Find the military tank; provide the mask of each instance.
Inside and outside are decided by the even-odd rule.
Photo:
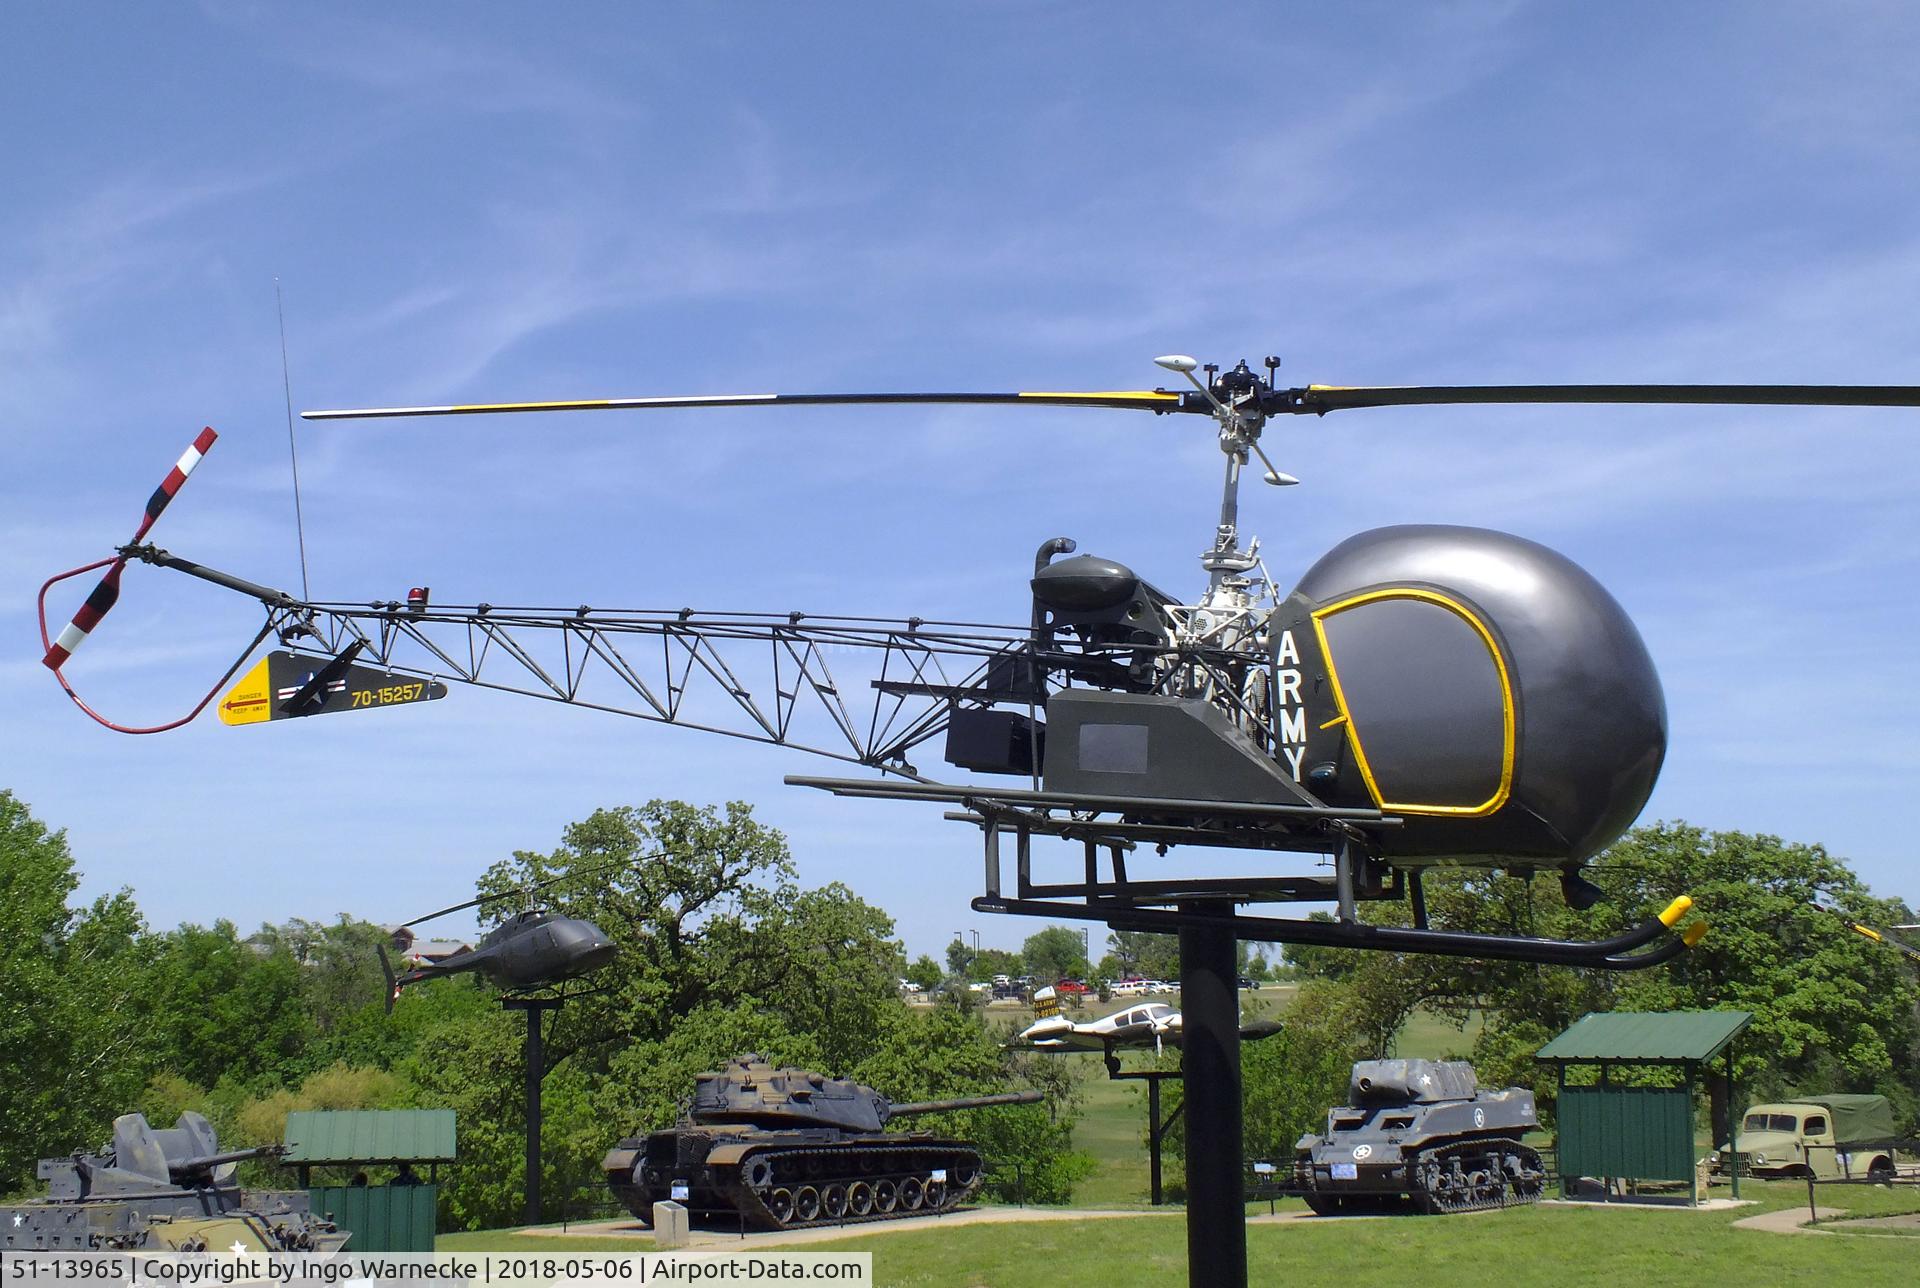
[[[639,1219],[650,1224],[654,1202],[677,1199],[695,1216],[766,1230],[881,1220],[949,1211],[974,1193],[984,1173],[979,1150],[968,1141],[884,1130],[893,1119],[918,1114],[1040,1101],[1036,1090],[896,1105],[868,1086],[796,1068],[775,1067],[756,1054],[734,1058],[724,1070],[699,1074],[693,1096],[676,1128],[621,1140],[602,1162],[613,1194]]]
[[[1320,1214],[1410,1206],[1424,1213],[1454,1213],[1535,1202],[1544,1192],[1546,1174],[1538,1153],[1521,1141],[1537,1124],[1533,1093],[1521,1088],[1482,1092],[1471,1064],[1410,1059],[1357,1062],[1351,1071],[1350,1105],[1330,1109],[1325,1135],[1304,1135],[1297,1144],[1294,1182],[1313,1211]]]
[[[172,1129],[154,1130],[140,1113],[115,1118],[112,1141],[98,1153],[39,1160],[37,1176],[50,1185],[46,1196],[0,1207],[0,1249],[202,1251],[239,1249],[250,1252],[337,1252],[350,1236],[310,1211],[305,1193],[242,1190],[234,1180],[239,1161],[282,1155],[287,1147],[273,1144],[221,1152],[210,1123],[199,1113],[186,1112]]]

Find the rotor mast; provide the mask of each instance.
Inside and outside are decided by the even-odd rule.
[[[1259,445],[1258,438],[1267,418],[1263,397],[1271,391],[1271,377],[1280,360],[1271,356],[1264,361],[1269,377],[1264,381],[1250,369],[1244,359],[1222,376],[1214,363],[1204,366],[1209,380],[1202,382],[1193,373],[1201,364],[1186,355],[1167,355],[1155,359],[1156,365],[1184,376],[1203,396],[1218,427],[1218,439],[1225,463],[1221,508],[1213,546],[1200,557],[1209,575],[1207,605],[1244,607],[1244,575],[1258,565],[1258,538],[1243,548],[1238,527],[1238,499],[1242,468],[1255,456],[1265,468],[1264,481],[1273,486],[1295,485],[1299,480],[1276,469]]]

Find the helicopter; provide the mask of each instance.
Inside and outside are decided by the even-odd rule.
[[[1667,748],[1665,701],[1651,657],[1627,613],[1595,579],[1561,554],[1523,538],[1476,527],[1401,524],[1360,533],[1334,547],[1287,589],[1273,579],[1239,519],[1241,473],[1256,461],[1267,485],[1292,486],[1261,445],[1276,418],[1399,406],[1503,403],[1920,406],[1917,386],[1680,385],[1278,386],[1276,358],[1226,369],[1173,353],[1155,361],[1191,387],[1096,392],[733,394],[349,409],[302,413],[307,421],[746,406],[971,404],[1093,408],[1210,418],[1225,465],[1218,519],[1200,559],[1206,587],[1190,602],[1059,536],[1035,552],[1026,622],[1006,625],[775,613],[433,604],[423,587],[405,599],[311,602],[177,556],[143,539],[208,445],[207,432],[156,493],[133,539],[107,558],[52,578],[40,592],[45,665],[90,716],[61,668],[118,596],[119,574],[133,561],[176,570],[258,600],[267,613],[258,635],[192,713],[151,733],[191,720],[270,635],[293,657],[281,670],[307,679],[287,700],[262,704],[269,722],[316,712],[314,685],[348,665],[437,686],[447,680],[797,748],[879,772],[879,778],[787,777],[787,783],[847,796],[938,803],[983,834],[985,887],[976,911],[1094,919],[1121,929],[1168,931],[1207,925],[1242,938],[1633,970],[1671,959],[1706,933],[1685,895],[1644,924],[1595,943],[1458,932],[1429,925],[1422,878],[1439,864],[1557,875],[1568,903],[1586,909],[1601,897],[1581,868],[1629,827],[1649,798]],[[1314,856],[1331,874],[1142,877],[1136,856],[1184,847]],[[65,632],[49,638],[44,598],[53,584],[103,567],[109,570]],[[1036,880],[1032,841],[1039,836],[1082,847],[1079,880]],[[1360,900],[1407,900],[1411,926],[1372,926],[1357,916]],[[1249,915],[1245,904],[1332,902],[1333,920]],[[921,753],[942,738],[945,762],[976,777],[946,782],[921,769]],[[867,697],[844,677],[848,659],[864,659]],[[1015,884],[1005,885],[1002,838],[1013,839]]]
[[[617,946],[601,928],[583,919],[528,907],[509,917],[483,937],[478,944],[435,962],[420,964],[396,974],[385,945],[377,949],[387,986],[386,1009],[390,1013],[404,988],[417,982],[478,971],[507,993],[521,993],[555,985],[589,973],[609,963],[617,953]],[[528,898],[533,891],[562,879],[557,877],[505,893],[481,896],[394,926],[397,948],[400,935],[415,926],[460,911],[511,898]]]

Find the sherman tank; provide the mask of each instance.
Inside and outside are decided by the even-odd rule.
[[[1329,1110],[1326,1134],[1303,1136],[1296,1146],[1295,1182],[1313,1211],[1320,1214],[1406,1205],[1425,1213],[1449,1213],[1535,1202],[1542,1196],[1546,1175],[1539,1155],[1521,1140],[1537,1123],[1533,1093],[1521,1088],[1482,1092],[1471,1064],[1410,1059],[1358,1062],[1352,1068],[1349,1105]]]
[[[603,1160],[608,1182],[616,1197],[639,1219],[650,1224],[654,1202],[674,1199],[695,1216],[765,1230],[877,1220],[950,1211],[979,1188],[984,1168],[978,1148],[968,1141],[884,1130],[893,1119],[926,1113],[1036,1102],[1042,1097],[1033,1091],[900,1104],[859,1083],[796,1068],[775,1067],[756,1054],[733,1059],[724,1070],[699,1074],[692,1099],[676,1128],[621,1140]]]
[[[115,1118],[112,1141],[98,1153],[40,1160],[37,1175],[50,1186],[46,1196],[0,1207],[0,1249],[152,1250],[159,1251],[336,1252],[345,1245],[350,1235],[311,1213],[305,1193],[241,1190],[234,1178],[239,1161],[282,1155],[287,1147],[275,1144],[221,1152],[210,1123],[199,1113],[186,1112],[172,1129],[154,1130],[140,1113]]]

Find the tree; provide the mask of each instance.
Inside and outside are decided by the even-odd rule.
[[[1345,1103],[1352,1063],[1373,1055],[1347,989],[1340,982],[1310,981],[1279,1016],[1279,1033],[1242,1047],[1243,1129],[1247,1159],[1290,1164],[1295,1143],[1303,1133],[1323,1129],[1328,1108]],[[1185,1158],[1184,1122],[1169,1130],[1168,1146],[1175,1157]]]
[[[153,1035],[145,1023],[148,958],[140,938],[144,926],[125,892],[101,898],[79,912],[66,906],[78,883],[64,833],[47,829],[11,792],[0,790],[0,1086],[0,1193],[16,1190],[32,1178],[36,1159],[100,1142],[110,1119],[137,1098],[153,1060]]]
[[[302,1002],[318,1043],[330,1046],[337,1035],[367,1013],[384,1011],[386,987],[379,961],[380,949],[389,948],[390,933],[380,927],[342,914],[331,924],[295,918],[280,926],[265,926],[249,941],[270,953],[284,952],[300,966]],[[357,1055],[351,1050],[336,1053],[344,1060]]]
[[[750,806],[735,801],[722,810],[657,799],[643,806],[600,810],[564,830],[560,847],[550,854],[522,852],[490,869],[480,884],[484,893],[503,893],[538,884],[549,907],[600,925],[618,944],[618,956],[595,978],[599,988],[558,1013],[549,1046],[549,1068],[576,1057],[595,1073],[604,1072],[614,1054],[634,1042],[661,1042],[692,1012],[750,997],[788,1015],[800,1027],[822,1026],[852,1035],[868,1029],[881,1007],[895,1004],[900,950],[888,918],[838,885],[803,893],[792,880],[793,866],[783,835],[752,820]]]
[[[973,957],[968,966],[968,977],[975,982],[990,981],[996,975],[1018,976],[1025,973],[1025,961],[1021,954],[1000,949],[984,948]]]
[[[1062,978],[1084,976],[1089,968],[1080,931],[1051,925],[1029,937],[1024,943],[1023,956],[1028,970],[1038,981],[1047,982]]]
[[[1295,1142],[1306,1132],[1323,1128],[1328,1108],[1345,1103],[1352,1063],[1370,1055],[1340,988],[1319,983],[1307,985],[1282,1014],[1280,1033],[1244,1047],[1242,1057],[1244,1138],[1247,1158],[1285,1163],[1291,1160]]]
[[[898,1009],[883,1030],[877,1047],[850,1075],[897,1102],[945,1099],[1020,1089],[1032,1081],[1029,1062],[1010,1055],[988,1031],[977,1013],[947,1006],[918,1010]],[[1064,1097],[1049,1104],[1007,1106],[929,1114],[894,1124],[977,1142],[991,1167],[985,1191],[999,1198],[1040,1203],[1065,1203],[1075,1182],[1092,1169],[1092,1159],[1071,1149],[1074,1103]],[[1058,1084],[1038,1088],[1058,1096]]]
[[[1487,1017],[1472,1054],[1483,1084],[1532,1083],[1547,1109],[1553,1087],[1531,1058],[1541,1045],[1590,1010],[1740,1009],[1756,1017],[1737,1048],[1736,1080],[1755,1097],[1824,1090],[1879,1091],[1911,1112],[1916,1100],[1914,1064],[1920,986],[1898,956],[1849,931],[1814,905],[1824,901],[1862,922],[1885,924],[1902,916],[1901,906],[1871,897],[1848,867],[1821,847],[1735,832],[1711,833],[1678,821],[1636,828],[1596,859],[1588,871],[1606,898],[1584,913],[1567,907],[1557,882],[1483,872],[1429,873],[1426,895],[1433,924],[1450,929],[1586,940],[1606,938],[1644,923],[1684,893],[1712,928],[1703,943],[1663,966],[1635,972],[1584,972],[1533,965],[1291,947],[1287,954],[1304,974],[1343,985],[1355,1024],[1377,1054],[1413,1006],[1425,1005],[1460,1022],[1476,1007]],[[1708,1081],[1715,1133],[1724,1139],[1728,1110],[1718,1078]],[[1396,904],[1366,904],[1363,916],[1376,923],[1404,922],[1407,910]]]
[[[1121,975],[1136,975],[1154,979],[1175,980],[1179,979],[1179,949],[1177,936],[1147,932],[1116,931],[1109,934],[1109,943]]]
[[[267,946],[264,951],[240,940],[232,923],[222,920],[210,928],[187,925],[159,937],[145,1020],[163,1046],[165,1067],[199,1085],[211,1087],[224,1078],[243,1084],[264,1080],[275,1084],[295,1079],[304,1071],[305,1046],[313,1030],[304,1004],[302,968],[282,946]]]
[[[930,992],[941,983],[943,976],[940,966],[931,956],[922,955],[908,968],[905,977],[911,982]]]

